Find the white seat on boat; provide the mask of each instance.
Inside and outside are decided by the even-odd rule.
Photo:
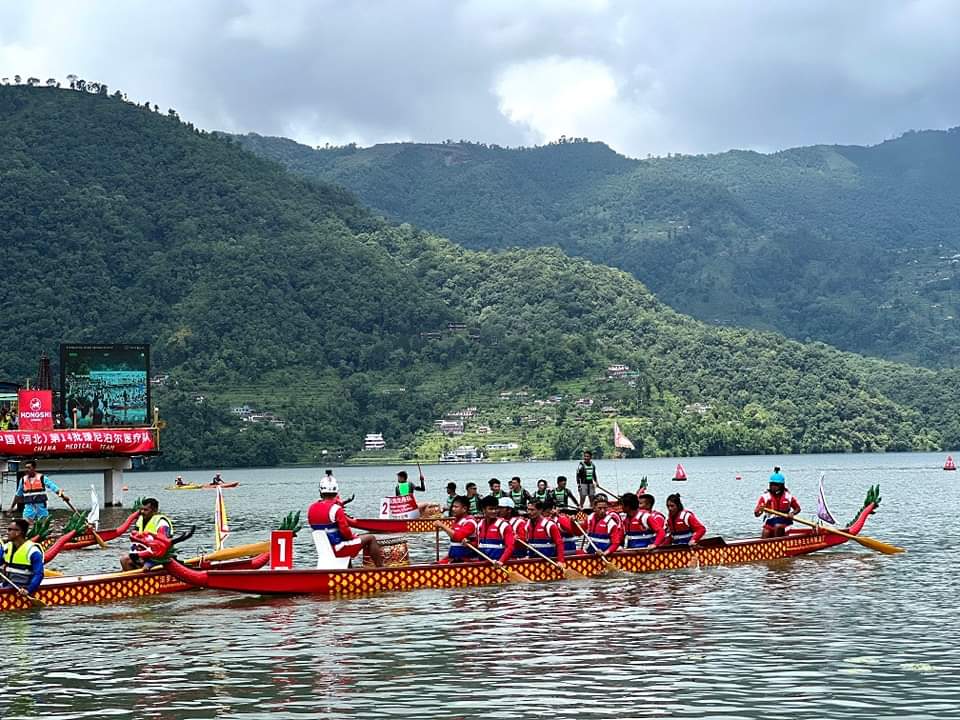
[[[350,566],[350,557],[336,557],[329,539],[323,530],[314,530],[312,533],[316,548],[318,560],[317,565],[317,569],[344,569]]]

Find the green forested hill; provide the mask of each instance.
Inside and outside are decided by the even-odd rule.
[[[815,146],[765,155],[753,152],[629,160],[600,143],[572,141],[535,148],[508,149],[468,143],[382,145],[364,149],[349,147],[316,150],[285,140],[251,135],[238,138],[247,147],[309,177],[335,182],[354,192],[364,202],[396,220],[412,222],[475,249],[556,246],[571,254],[625,269],[648,285],[665,303],[709,322],[777,330],[794,338],[820,340],[851,351],[932,366],[956,366],[960,339],[960,131],[914,132],[874,147]]]
[[[521,388],[532,397],[564,395],[548,425],[517,410],[506,425],[536,425],[536,454],[568,456],[584,445],[609,450],[609,416],[574,409],[576,394],[591,393],[610,405],[643,454],[951,448],[960,442],[960,423],[939,398],[960,385],[954,375],[863,359],[819,344],[803,345],[777,335],[711,327],[671,311],[626,273],[567,257],[556,249],[491,253],[469,251],[412,227],[387,225],[340,190],[295,176],[246,152],[229,140],[199,132],[172,114],[162,115],[115,98],[50,88],[0,87],[0,242],[7,272],[0,303],[8,335],[0,350],[0,378],[24,378],[33,372],[40,349],[54,352],[59,341],[152,342],[155,371],[171,377],[154,397],[169,425],[160,462],[173,466],[317,462],[323,449],[358,450],[366,432],[383,432],[390,446],[412,456],[427,445],[434,419],[467,404],[492,411],[500,391]],[[242,424],[228,409],[243,403],[278,414],[284,428]],[[637,372],[630,382],[602,379],[610,363],[626,363]],[[609,153],[593,170],[600,175],[622,160]]]

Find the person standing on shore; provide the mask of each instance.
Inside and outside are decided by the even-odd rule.
[[[595,490],[598,479],[596,467],[592,460],[592,452],[588,450],[584,450],[582,461],[578,467],[576,475],[579,498],[579,504],[582,509],[586,500],[588,497],[592,507]]]

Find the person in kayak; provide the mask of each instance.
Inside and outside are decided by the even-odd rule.
[[[435,521],[435,526],[449,536],[451,543],[446,557],[440,562],[449,563],[460,563],[476,559],[477,555],[461,544],[465,541],[477,545],[478,520],[470,514],[470,500],[464,496],[456,496],[451,503],[451,510],[454,521],[452,528],[439,521]]]
[[[67,503],[70,499],[49,477],[37,471],[37,465],[35,461],[31,460],[25,463],[26,471],[19,481],[14,497],[14,502],[10,509],[12,511],[19,502],[23,505],[22,517],[29,523],[49,516],[47,491],[53,493]]]
[[[178,487],[182,487],[186,485],[182,475],[179,475],[176,477],[175,484]]]
[[[211,485],[220,485],[224,484],[224,480],[222,478],[220,472],[216,473],[211,481]]]
[[[148,533],[154,535],[161,535],[167,538],[173,538],[173,525],[169,518],[159,513],[159,501],[154,498],[147,498],[142,501],[139,516],[132,529],[131,533]],[[148,569],[157,563],[145,559],[139,554],[147,548],[139,543],[131,542],[129,554],[122,556],[120,560],[123,570],[131,570],[143,567]]]
[[[667,531],[673,545],[688,545],[693,548],[706,533],[706,528],[693,512],[684,508],[679,492],[668,496],[666,503],[668,511],[667,520]]]
[[[793,516],[800,512],[801,508],[798,502],[785,486],[785,479],[781,472],[779,467],[775,467],[774,472],[769,479],[768,490],[761,495],[754,510],[755,517],[759,517],[764,513],[764,509],[768,508],[788,514],[788,518],[768,514],[764,521],[762,533],[763,538],[781,537],[785,535],[789,526],[793,524]]]
[[[373,534],[354,535],[345,511],[339,499],[339,490],[337,481],[331,476],[324,476],[319,483],[320,500],[313,503],[308,509],[307,520],[312,530],[322,530],[326,535],[335,556],[339,558],[354,558],[363,550],[373,561],[375,566],[381,567],[385,564],[382,549]]]
[[[44,563],[43,552],[40,546],[28,539],[29,523],[23,519],[13,519],[7,529],[7,541],[2,547],[3,574],[17,587],[23,588],[29,595],[33,595],[39,587],[44,575]],[[0,588],[10,586],[7,582],[0,577]]]

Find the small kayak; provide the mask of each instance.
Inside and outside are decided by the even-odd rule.
[[[182,485],[172,485],[164,487],[167,490],[195,490],[202,489],[204,486],[197,484],[186,484]]]
[[[196,486],[206,489],[212,489],[217,487],[226,488],[234,488],[239,486],[240,482],[232,482],[228,483],[221,483],[217,484],[211,483],[205,484],[201,486]]]

